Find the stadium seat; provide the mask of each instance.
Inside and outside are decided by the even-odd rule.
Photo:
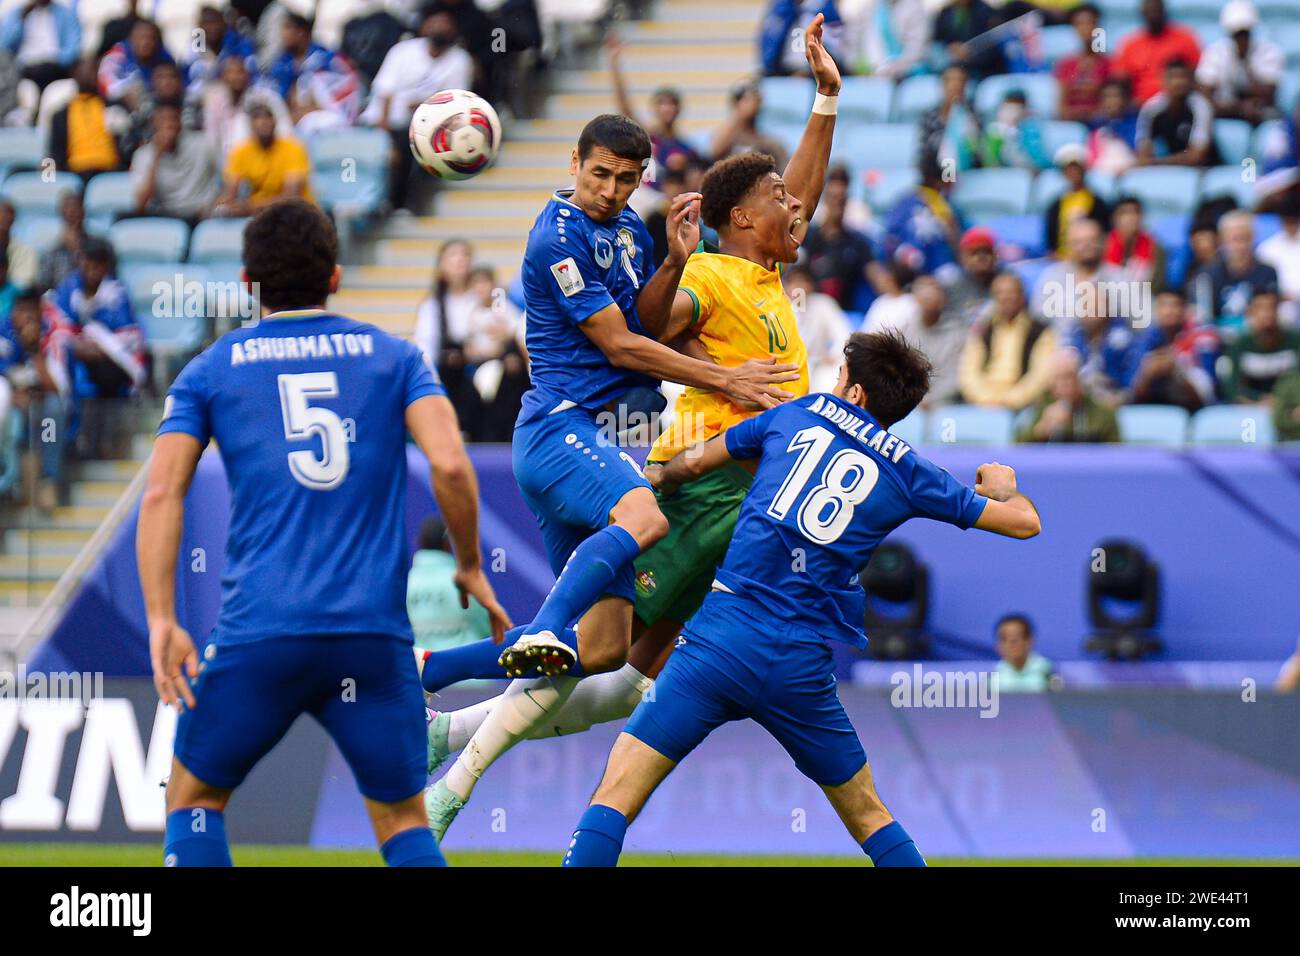
[[[1043,256],[1046,252],[1044,219],[1041,215],[1029,214],[994,216],[979,219],[976,224],[992,230],[1000,245],[1005,244],[1016,247],[1021,251],[1021,255],[1013,258],[1035,258]]]
[[[1287,67],[1292,70],[1300,66],[1300,23],[1294,21],[1295,11],[1292,9],[1290,21],[1270,24],[1268,31],[1269,39],[1281,46],[1286,58]]]
[[[53,214],[57,213],[59,198],[67,191],[81,192],[83,183],[79,176],[69,172],[58,172],[47,182],[41,172],[11,172],[5,179],[0,193],[12,203],[18,213]]]
[[[1019,276],[1025,289],[1028,293],[1035,289],[1041,276],[1052,261],[1046,258],[1033,258],[1010,263],[1010,269]]]
[[[903,419],[892,426],[887,431],[914,447],[924,443],[927,429],[929,415],[927,411],[918,407]]]
[[[1218,23],[1220,9],[1224,5],[1222,0],[1170,0],[1167,6],[1169,18],[1189,23],[1203,22],[1212,23]]]
[[[1056,115],[1059,98],[1059,84],[1053,76],[1045,73],[1039,74],[1024,73],[1020,74],[1001,74],[985,77],[974,90],[974,110],[982,117],[991,119],[1009,91],[1018,89],[1024,93],[1031,111],[1041,119],[1047,119]]]
[[[13,227],[13,233],[16,238],[30,247],[39,255],[47,253],[58,243],[63,227],[62,221],[58,216],[46,215],[28,214],[18,216]]]
[[[1219,150],[1222,164],[1238,166],[1248,153],[1253,129],[1247,121],[1236,119],[1217,119],[1214,123],[1213,130],[1215,141]]]
[[[1121,405],[1117,410],[1117,419],[1121,440],[1125,443],[1180,448],[1186,444],[1190,414],[1184,409],[1175,405]]]
[[[898,167],[885,169],[870,169],[865,172],[866,200],[871,207],[878,212],[885,212],[893,208],[903,196],[914,189],[919,184],[919,171],[915,168]]]
[[[319,170],[313,173],[311,187],[320,205],[327,211],[352,216],[364,215],[376,211],[384,200],[386,193],[385,180],[383,176],[369,169],[358,168],[353,178],[345,180],[335,172],[322,174]]]
[[[188,224],[184,220],[162,217],[144,217],[123,220],[114,224],[108,236],[119,262],[171,262],[183,259],[190,232]]]
[[[1118,182],[1118,193],[1135,195],[1142,200],[1148,215],[1158,215],[1166,213],[1190,213],[1196,205],[1200,170],[1183,167],[1139,167],[1126,172]]]
[[[941,93],[939,76],[930,74],[923,74],[906,78],[900,82],[894,92],[892,108],[894,122],[915,122],[921,115],[939,104]]]
[[[1202,200],[1222,196],[1231,196],[1238,205],[1248,209],[1253,208],[1255,203],[1255,182],[1244,182],[1243,177],[1243,168],[1238,165],[1226,165],[1213,167],[1205,171],[1201,186],[1201,196]]]
[[[783,144],[788,154],[794,154],[807,122],[807,116],[799,121],[787,120],[769,120],[765,119],[761,121],[761,129],[763,133],[774,137]],[[837,134],[836,139],[840,139]]]
[[[1223,38],[1224,34],[1216,19],[1214,22],[1198,21],[1190,22],[1186,24],[1195,32],[1201,48],[1203,50]]]
[[[1033,177],[1027,170],[1016,168],[968,169],[958,174],[950,198],[966,218],[975,218],[992,215],[1006,215],[1013,216],[1025,213],[1028,209]]]
[[[893,81],[883,77],[859,76],[844,77],[839,97],[838,110],[843,122],[888,122],[894,91]]]
[[[1256,246],[1277,233],[1281,230],[1281,220],[1279,215],[1274,213],[1256,214],[1254,218],[1254,242]]]
[[[760,85],[762,100],[761,120],[765,123],[797,121],[801,126],[806,123],[816,91],[814,82],[807,77],[774,76],[763,78]]]
[[[249,220],[245,217],[236,219],[208,219],[197,224],[192,234],[190,248],[190,262],[210,262],[222,260],[242,261],[242,236],[244,228]]]
[[[124,263],[118,270],[118,276],[126,288],[137,317],[144,327],[149,348],[157,356],[183,355],[197,351],[202,344],[208,324],[210,305],[209,273],[205,266],[179,261],[137,262]]]
[[[0,128],[0,180],[10,171],[16,169],[36,169],[45,155],[43,137],[38,129],[24,127]]]
[[[1294,70],[1288,70],[1283,75],[1278,85],[1275,100],[1275,106],[1285,115],[1291,115],[1300,97],[1300,71]]]
[[[916,166],[918,150],[918,130],[915,124],[893,123],[875,124],[854,124],[837,131],[832,151],[832,158],[860,161],[865,157],[870,161],[873,167],[888,168],[907,168]]]
[[[1053,120],[1041,123],[1042,140],[1044,149],[1049,157],[1054,157],[1058,149],[1066,145],[1082,145],[1086,143],[1088,131],[1084,123]]]
[[[379,129],[361,127],[351,127],[324,131],[311,137],[307,144],[313,167],[319,173],[338,172],[345,169],[345,163],[352,160],[357,167],[375,171],[385,171],[388,167],[388,159],[392,143],[391,138]]]
[[[1073,27],[1067,24],[1044,27],[1041,32],[1041,40],[1043,53],[1048,62],[1053,65],[1060,60],[1073,55],[1079,51],[1080,45],[1078,37]]]
[[[1190,443],[1195,446],[1232,446],[1249,448],[1270,447],[1275,443],[1276,437],[1270,409],[1263,406],[1235,405],[1217,405],[1204,408],[1195,413],[1191,420]]]
[[[84,200],[86,216],[102,216],[113,217],[120,214],[135,211],[137,207],[135,191],[130,173],[102,173],[94,177],[86,186]]]
[[[936,444],[979,445],[1009,445],[1013,439],[1013,413],[1006,409],[967,405],[950,405],[933,410],[929,417],[927,436],[929,442]]]

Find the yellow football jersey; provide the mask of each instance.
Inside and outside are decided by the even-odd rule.
[[[695,302],[693,330],[716,364],[732,368],[749,360],[769,358],[800,367],[799,379],[779,385],[797,398],[808,393],[807,353],[797,327],[793,305],[784,290],[778,272],[746,259],[718,253],[697,252],[688,259],[679,287]],[[757,414],[756,410],[745,408],[719,393],[689,386],[675,404],[673,420],[652,449],[648,460],[664,461],[688,446],[711,438],[734,424]]]

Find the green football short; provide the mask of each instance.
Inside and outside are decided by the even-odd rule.
[[[660,509],[669,522],[668,534],[636,559],[634,612],[643,624],[649,625],[663,619],[684,623],[698,610],[710,590],[716,571],[728,548],[741,504],[752,483],[752,475],[737,464],[729,464],[683,486],[671,497],[659,499]]]

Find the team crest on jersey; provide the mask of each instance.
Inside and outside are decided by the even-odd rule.
[[[635,241],[632,231],[626,227],[620,227],[616,236],[616,242],[618,246],[622,247],[627,254],[629,260],[635,260],[637,252]]]
[[[635,581],[636,592],[641,596],[648,596],[656,590],[657,584],[653,570],[646,570],[637,573]]]
[[[594,257],[596,264],[602,268],[608,268],[612,265],[614,257],[614,249],[613,245],[608,237],[604,235],[599,234],[595,236],[594,245]]]
[[[569,297],[583,290],[585,286],[584,281],[577,267],[573,257],[569,257],[552,265],[550,269],[558,284],[561,291],[565,297]]]

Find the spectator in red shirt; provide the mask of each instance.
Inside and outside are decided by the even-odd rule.
[[[1199,61],[1200,49],[1195,32],[1182,25],[1168,21],[1164,0],[1143,0],[1141,10],[1145,26],[1122,40],[1114,65],[1116,72],[1130,77],[1135,101],[1140,105],[1160,91],[1165,67],[1174,60],[1182,60],[1194,69]]]
[[[1069,21],[1080,38],[1080,53],[1061,59],[1053,70],[1060,86],[1059,119],[1087,123],[1101,114],[1101,93],[1103,85],[1112,73],[1111,60],[1096,48],[1105,46],[1098,42],[1101,36],[1098,29],[1101,15],[1099,8],[1091,2],[1083,2],[1069,13]]]

